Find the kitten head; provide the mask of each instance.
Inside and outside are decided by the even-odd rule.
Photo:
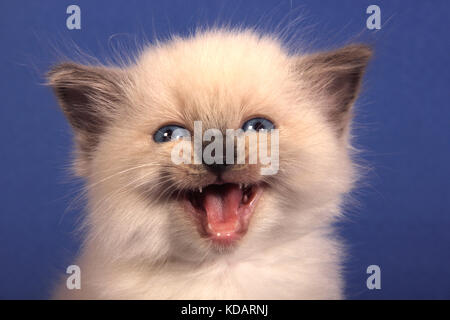
[[[117,258],[156,260],[172,258],[192,259],[216,258],[226,252],[230,254],[247,254],[254,250],[260,250],[276,241],[284,241],[328,224],[338,215],[342,195],[349,191],[355,176],[349,152],[349,131],[352,109],[371,50],[364,45],[352,45],[334,51],[303,55],[290,55],[275,38],[244,31],[236,32],[219,30],[201,33],[186,39],[176,38],[145,50],[134,65],[123,68],[115,68],[64,63],[56,66],[50,71],[48,77],[61,106],[74,130],[77,149],[75,167],[76,173],[85,178],[89,201],[86,222],[88,229],[88,243]],[[250,163],[249,158],[262,147],[250,148],[251,138],[257,136],[256,141],[266,141],[277,167],[271,174],[264,174],[263,170],[274,163]],[[238,160],[237,140],[243,137],[243,163],[229,163],[224,155]],[[225,142],[227,129],[243,129],[234,141],[234,147]],[[204,160],[205,151],[212,151],[213,163]],[[225,138],[212,148],[211,143],[218,141],[220,134]],[[194,141],[194,134],[199,134],[201,141]],[[174,156],[182,156],[181,161],[174,161]]]

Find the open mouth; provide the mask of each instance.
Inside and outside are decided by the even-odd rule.
[[[199,233],[203,236],[217,243],[224,244],[231,244],[242,237],[246,232],[255,207],[262,193],[263,189],[259,184],[248,185],[233,183],[227,183],[225,184],[214,184],[187,192],[184,201],[187,211],[191,212],[196,220],[198,225]]]

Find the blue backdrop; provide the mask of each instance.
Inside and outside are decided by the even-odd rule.
[[[363,96],[359,101],[356,122],[357,146],[364,150],[362,157],[373,168],[357,196],[360,204],[350,212],[348,221],[340,224],[340,231],[349,244],[350,259],[346,265],[347,297],[360,299],[396,298],[450,298],[450,168],[449,23],[450,1],[319,1],[315,0],[267,1],[129,1],[2,1],[0,5],[0,91],[2,103],[0,109],[1,165],[0,195],[0,298],[46,298],[58,272],[62,272],[75,255],[79,244],[73,232],[81,211],[80,206],[73,206],[71,201],[80,185],[70,180],[67,170],[70,157],[71,139],[70,131],[49,89],[42,85],[42,75],[55,59],[55,47],[70,55],[67,44],[74,43],[94,56],[105,56],[119,43],[126,47],[143,37],[164,36],[172,32],[185,34],[195,26],[218,21],[252,25],[258,23],[269,30],[278,24],[294,26],[290,29],[315,47],[338,45],[354,38],[375,44],[376,54],[365,79]],[[377,32],[366,28],[366,9],[372,3],[381,7],[382,28]],[[381,266],[381,290],[368,290],[366,286],[366,267],[372,264]],[[72,3],[81,7],[81,30],[67,30],[66,25],[66,9]],[[304,18],[300,23],[291,24],[299,14]]]

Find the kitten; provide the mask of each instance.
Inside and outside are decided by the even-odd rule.
[[[342,247],[333,234],[332,225],[340,216],[344,195],[350,191],[357,175],[350,153],[349,132],[353,104],[357,96],[364,70],[371,55],[371,49],[364,45],[350,45],[334,51],[299,55],[290,55],[277,38],[248,31],[218,29],[202,32],[187,38],[178,38],[146,48],[132,66],[120,67],[89,66],[67,63],[56,65],[48,74],[48,81],[75,133],[76,148],[75,173],[85,179],[88,204],[83,226],[86,234],[81,254],[76,263],[81,269],[81,290],[68,290],[63,283],[55,294],[57,298],[110,299],[343,299],[343,283],[341,275]],[[194,121],[201,121],[203,133],[208,129],[237,129],[248,126],[265,131],[278,130],[279,171],[270,175],[261,174],[262,164],[174,163],[171,157],[173,148],[181,141],[191,143],[182,133],[174,138],[174,132],[194,133]],[[246,143],[245,160],[251,155]]]

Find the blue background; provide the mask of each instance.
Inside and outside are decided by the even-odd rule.
[[[347,221],[340,224],[339,229],[349,245],[350,258],[346,264],[347,297],[357,299],[450,298],[450,186],[449,23],[450,1],[255,1],[127,1],[2,1],[0,5],[0,102],[1,172],[0,189],[0,298],[47,298],[57,273],[63,271],[75,255],[79,244],[73,232],[80,216],[81,206],[72,204],[81,183],[70,180],[67,170],[70,158],[71,140],[70,131],[49,89],[42,85],[42,75],[56,59],[55,51],[70,54],[74,43],[94,56],[107,56],[119,42],[127,48],[146,34],[150,40],[154,34],[163,37],[172,32],[185,34],[197,25],[219,21],[250,25],[258,23],[270,31],[279,23],[284,27],[300,14],[304,19],[289,29],[317,48],[339,45],[353,39],[375,44],[376,54],[365,79],[363,96],[359,101],[356,122],[357,146],[363,150],[362,157],[373,169],[356,195],[360,204],[351,210]],[[374,32],[365,28],[366,8],[371,4],[379,4],[382,14],[382,29]],[[366,285],[366,267],[372,264],[380,265],[382,274],[382,290],[367,290]],[[66,9],[71,3],[81,6],[82,30],[66,29]]]

